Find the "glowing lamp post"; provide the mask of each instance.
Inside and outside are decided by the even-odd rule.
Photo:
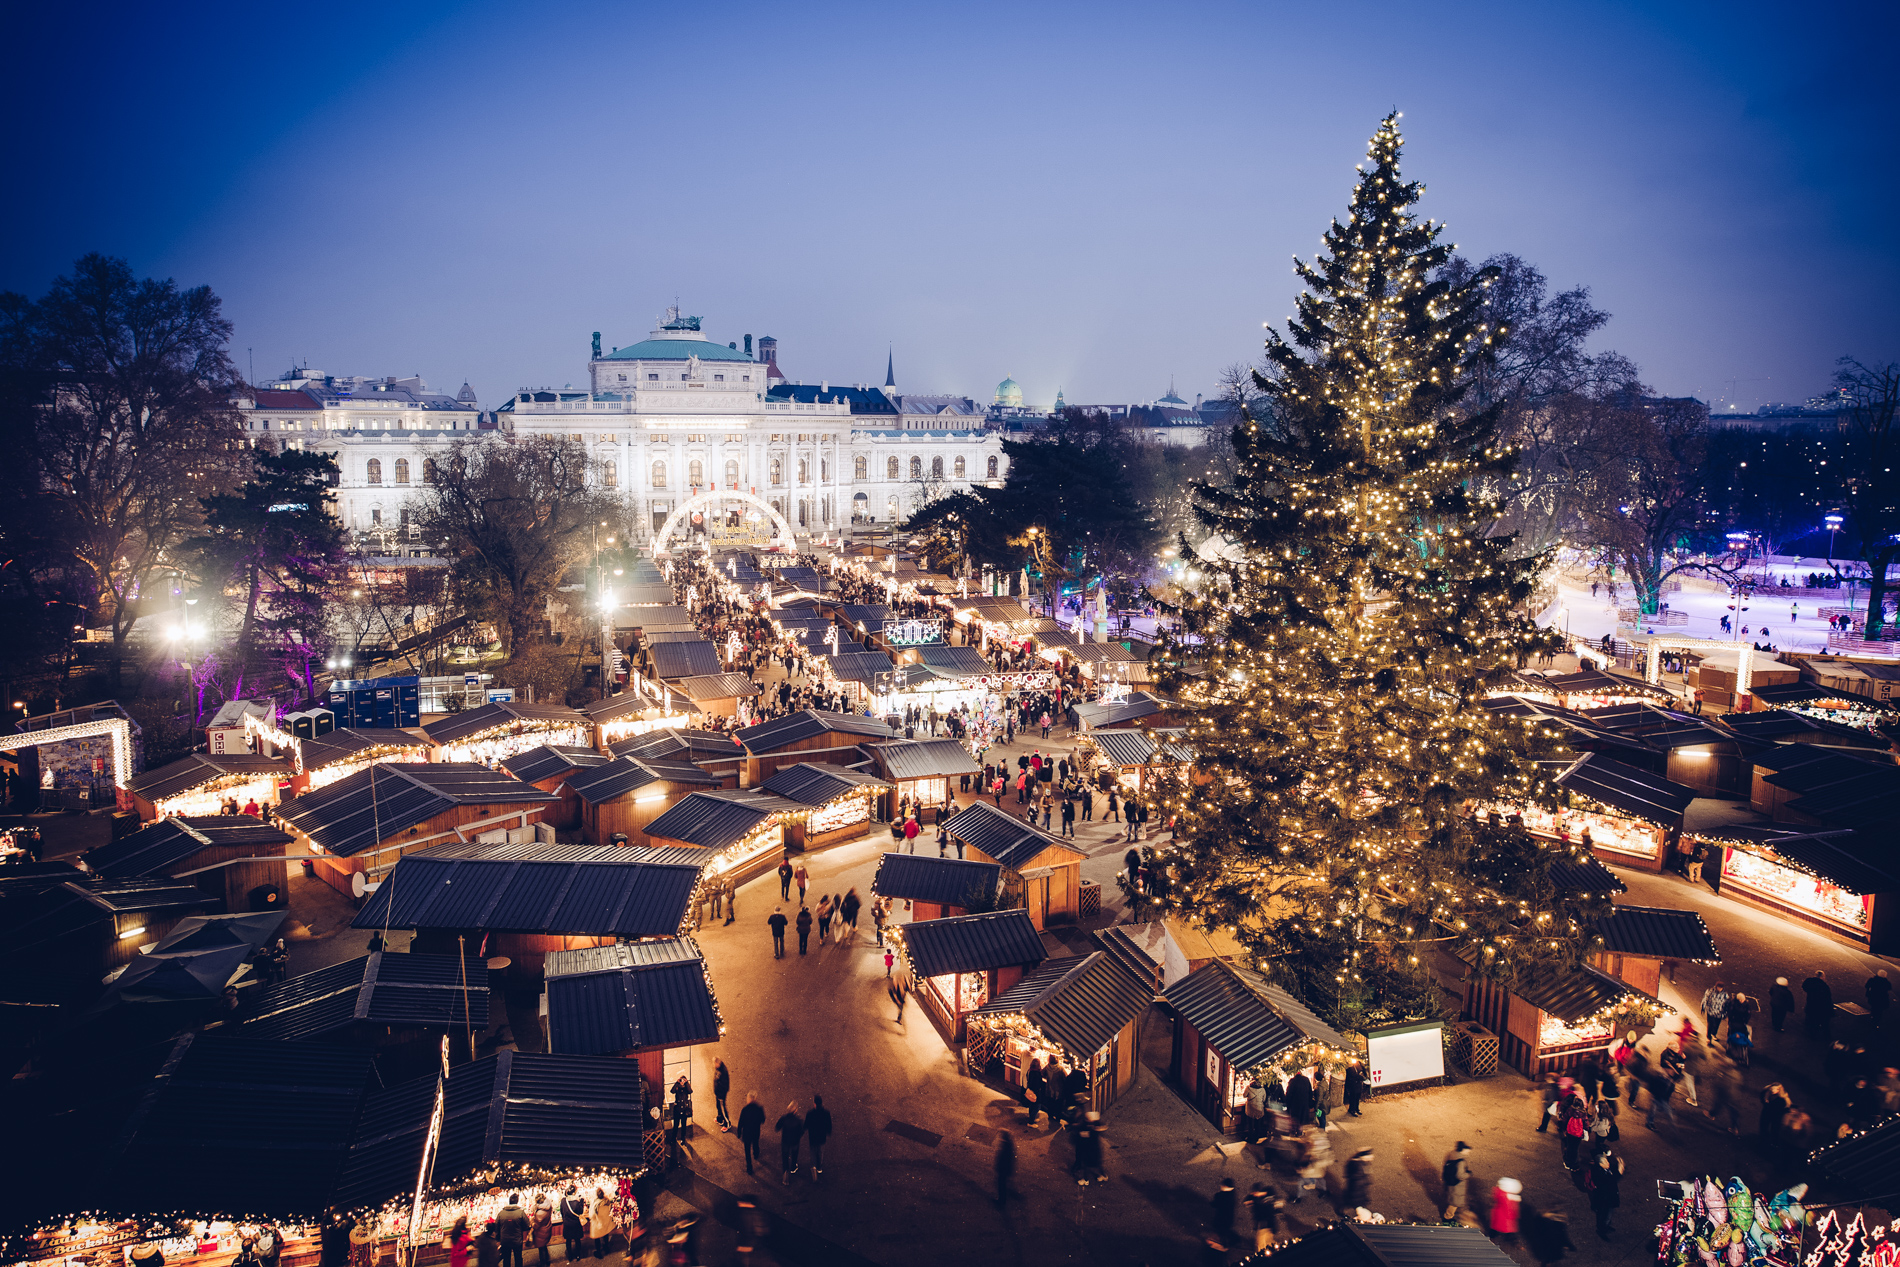
[[[1844,521],[1843,517],[1837,513],[1831,513],[1823,517],[1830,534],[1830,543],[1828,557],[1828,563],[1832,565],[1832,556],[1835,545],[1835,539]]]

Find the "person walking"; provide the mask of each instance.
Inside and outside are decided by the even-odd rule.
[[[772,932],[774,944],[775,959],[783,959],[785,952],[785,933],[788,922],[781,907],[775,909],[774,914],[767,920]]]
[[[805,1116],[804,1124],[805,1135],[810,1147],[813,1178],[822,1176],[822,1151],[833,1130],[832,1116],[824,1106],[821,1095],[813,1095],[814,1108]]]
[[[1561,1213],[1553,1210],[1532,1209],[1522,1220],[1523,1238],[1533,1257],[1540,1264],[1547,1265],[1561,1260],[1566,1252],[1576,1248],[1570,1236],[1566,1220]]]
[[[1833,1004],[1831,986],[1826,980],[1824,970],[1816,969],[1812,976],[1804,980],[1802,988],[1806,997],[1804,1012],[1805,1029],[1810,1036],[1825,1039],[1831,1036],[1832,1012]]]
[[[759,1155],[761,1134],[765,1118],[765,1111],[758,1101],[756,1092],[749,1092],[737,1120],[737,1131],[743,1146],[746,1174],[754,1174],[754,1163]]]
[[[814,921],[811,910],[801,904],[796,920],[796,928],[798,936],[798,953],[802,956],[807,954],[808,941]]]
[[[792,1101],[775,1125],[780,1142],[782,1182],[788,1186],[799,1169],[799,1148],[804,1129],[804,1123],[796,1101]]]
[[[1701,1001],[1701,1009],[1705,1017],[1707,1038],[1712,1042],[1716,1039],[1718,1030],[1724,1018],[1729,995],[1726,983],[1717,981],[1704,992]]]
[[[1346,1168],[1343,1207],[1348,1212],[1360,1209],[1369,1209],[1372,1178],[1373,1150],[1368,1147],[1357,1151],[1348,1161]]]
[[[777,871],[781,884],[781,900],[789,900],[791,883],[794,877],[794,869],[787,854],[783,859]]]
[[[586,1222],[586,1200],[579,1192],[577,1184],[569,1183],[558,1210],[562,1225],[562,1234],[567,1259],[571,1262],[585,1256]]]
[[[1120,824],[1120,806],[1117,793],[1112,787],[1108,792],[1108,797],[1103,822],[1113,821]]]
[[[993,1156],[993,1170],[996,1188],[995,1203],[999,1210],[1006,1208],[1006,1203],[1010,1196],[1016,1195],[1010,1183],[1016,1170],[1016,1149],[1014,1137],[1009,1130],[1001,1130],[998,1134],[997,1144]]]
[[[737,882],[735,877],[729,876],[724,879],[722,886],[724,891],[726,914],[724,925],[729,926],[736,920],[736,896]]]
[[[1349,1117],[1361,1117],[1360,1105],[1369,1084],[1365,1071],[1358,1060],[1353,1060],[1349,1065],[1344,1078],[1344,1098]]]
[[[459,1216],[443,1241],[448,1253],[449,1267],[468,1267],[469,1250],[473,1240],[469,1233],[466,1216]],[[138,1267],[148,1267],[135,1255],[131,1261]]]
[[[1107,1182],[1103,1166],[1103,1151],[1102,1130],[1099,1112],[1092,1109],[1084,1113],[1071,1133],[1074,1152],[1074,1163],[1078,1186],[1087,1186],[1092,1182]]]
[[[1093,804],[1094,798],[1092,789],[1085,784],[1080,792],[1082,822],[1093,822]]]
[[[1885,968],[1878,970],[1874,976],[1868,979],[1865,986],[1866,1005],[1870,1014],[1870,1024],[1873,1028],[1878,1029],[1886,1011],[1891,1007],[1893,987]]]
[[[721,1133],[729,1132],[732,1126],[727,1107],[727,1097],[729,1093],[731,1080],[729,1070],[722,1058],[716,1058],[714,1067],[713,1090],[716,1106],[716,1121]]]
[[[1062,802],[1061,811],[1061,834],[1071,838],[1075,837],[1075,826],[1076,813],[1074,801],[1065,796]]]
[[[1488,1233],[1494,1241],[1508,1244],[1517,1241],[1522,1197],[1522,1183],[1514,1178],[1506,1177],[1499,1179],[1492,1193],[1488,1223]]]
[[[897,1009],[895,1020],[901,1024],[908,995],[908,981],[902,977],[889,977],[887,968],[887,993]]]
[[[1458,1141],[1453,1149],[1448,1152],[1441,1167],[1441,1177],[1445,1193],[1443,1219],[1447,1222],[1455,1221],[1466,1204],[1468,1183],[1471,1175],[1469,1160],[1471,1149],[1465,1141]]]
[[[816,911],[819,936],[821,945],[828,944],[830,927],[832,922],[834,907],[831,895],[825,895],[819,902]]]
[[[1590,1169],[1587,1182],[1590,1187],[1590,1210],[1596,1211],[1596,1235],[1607,1241],[1617,1230],[1611,1223],[1623,1198],[1619,1192],[1623,1183],[1623,1159],[1606,1149]]]
[[[809,873],[806,865],[801,857],[794,870],[794,876],[799,894],[799,902],[801,907],[805,905],[807,890],[809,882]]]
[[[500,1244],[503,1267],[523,1267],[523,1247],[529,1228],[529,1218],[525,1209],[521,1207],[519,1193],[511,1193],[507,1202],[496,1215],[495,1221],[497,1238]]]
[[[1783,1032],[1787,1016],[1794,1010],[1795,999],[1786,976],[1776,978],[1768,993],[1768,997],[1771,1019],[1771,1027],[1776,1034]]]
[[[1223,1177],[1211,1201],[1210,1231],[1224,1241],[1234,1240],[1234,1225],[1238,1208],[1239,1196],[1234,1182],[1231,1178]]]
[[[1027,1129],[1033,1129],[1040,1114],[1046,1109],[1048,1089],[1043,1067],[1039,1059],[1032,1057],[1025,1079],[1025,1096],[1028,1108]],[[1052,1126],[1054,1120],[1051,1113]]]
[[[861,908],[861,901],[856,892],[855,887],[850,887],[840,903],[839,914],[844,926],[854,937],[858,924],[858,918]],[[841,933],[841,943],[844,938]]]
[[[1265,1182],[1255,1182],[1246,1200],[1254,1233],[1254,1244],[1257,1251],[1272,1247],[1278,1235],[1280,1200],[1275,1191]]]
[[[1305,1071],[1297,1071],[1287,1084],[1285,1101],[1295,1128],[1303,1127],[1310,1122],[1313,1103],[1313,1086]]]

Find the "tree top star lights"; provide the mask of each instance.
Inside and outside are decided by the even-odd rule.
[[[1178,820],[1177,840],[1157,850],[1156,897],[1193,919],[1234,930],[1265,969],[1345,1026],[1437,1010],[1424,959],[1429,942],[1478,948],[1481,970],[1507,975],[1527,955],[1578,960],[1586,942],[1582,915],[1548,881],[1547,866],[1573,852],[1539,845],[1518,826],[1478,820],[1469,807],[1502,801],[1549,803],[1553,791],[1535,763],[1539,742],[1493,721],[1483,702],[1496,685],[1554,643],[1524,612],[1542,560],[1513,557],[1512,539],[1491,533],[1515,451],[1499,438],[1496,411],[1462,409],[1465,381],[1507,334],[1484,318],[1491,268],[1456,286],[1440,275],[1451,254],[1438,225],[1412,215],[1422,186],[1402,179],[1396,113],[1373,136],[1345,218],[1330,225],[1320,257],[1295,267],[1306,287],[1285,336],[1268,329],[1263,401],[1233,431],[1238,471],[1231,487],[1196,486],[1198,521],[1236,547],[1198,564],[1199,577],[1182,599],[1183,636],[1164,656],[1164,684],[1200,705],[1184,741],[1200,755],[1194,772],[1163,783],[1159,799]],[[1189,647],[1205,673],[1181,672]]]

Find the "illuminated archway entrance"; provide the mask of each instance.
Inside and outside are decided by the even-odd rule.
[[[1734,650],[1738,652],[1738,663],[1735,692],[1738,697],[1750,693],[1753,645],[1746,642],[1651,634],[1647,650],[1645,680],[1652,685],[1660,685],[1662,673],[1661,664],[1664,651],[1685,651]]]
[[[796,550],[793,530],[783,515],[759,497],[736,488],[721,490],[715,487],[686,499],[669,515],[656,535],[654,549],[656,557],[667,553],[673,532],[686,517],[726,503],[740,502],[768,518],[775,528],[770,547]]]

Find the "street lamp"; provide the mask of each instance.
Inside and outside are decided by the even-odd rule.
[[[1835,538],[1844,521],[1842,516],[1837,513],[1831,513],[1823,517],[1830,534],[1830,543],[1828,555],[1828,561],[1831,567],[1833,550],[1835,547]]]

